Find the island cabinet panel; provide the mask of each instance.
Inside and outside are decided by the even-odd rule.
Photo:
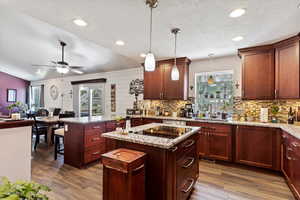
[[[201,127],[199,135],[198,148],[198,154],[203,157],[213,159],[219,160],[230,161],[232,160],[232,126],[230,125],[218,124],[211,123],[193,122],[187,122],[188,127],[189,126],[194,126]]]
[[[198,178],[199,172],[199,159],[197,155],[197,148],[198,134],[194,134],[175,146],[169,149],[165,149],[139,144],[119,140],[115,140],[115,148],[126,148],[146,153],[146,200],[152,200],[156,199],[163,200],[187,200],[189,197]],[[114,139],[108,139],[107,142],[108,142]]]
[[[99,122],[95,123],[82,124],[78,123],[65,123],[67,127],[65,131],[64,150],[64,163],[79,168],[81,168],[88,164],[92,162],[100,159],[102,154],[106,152],[106,145],[105,138],[100,135],[105,132],[112,131],[111,126],[107,131],[106,128],[107,127],[105,122]]]
[[[280,170],[280,133],[278,129],[272,128],[259,127],[247,126],[237,126],[236,131],[236,155],[235,162],[253,166],[271,169]]]
[[[275,85],[275,75],[274,52],[274,48],[271,46],[266,46],[259,48],[252,48],[240,50],[240,54],[242,58],[242,98],[246,100],[267,99],[274,99]]]
[[[164,121],[162,119],[148,118],[143,118],[143,124],[157,123],[161,123]]]
[[[285,132],[283,132],[282,135],[282,151],[281,158],[282,160],[281,169],[286,178],[288,184],[297,199],[300,199],[300,147],[300,140],[296,138]]]
[[[184,57],[182,58],[177,58],[177,66],[179,70],[179,80],[175,81],[171,79],[171,71],[174,64],[174,59],[165,60],[157,61],[156,63],[156,67],[155,71],[151,72],[144,71],[144,99],[157,100],[187,100],[188,96],[189,69],[189,65],[191,61],[188,58]]]
[[[131,118],[131,127],[140,126],[140,125],[144,125],[144,123],[143,118]]]
[[[299,63],[300,59],[299,56],[299,36],[286,41],[281,42],[276,45],[276,98],[281,99],[293,99],[300,98],[300,67]]]

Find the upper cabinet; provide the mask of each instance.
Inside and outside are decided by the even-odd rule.
[[[299,65],[299,38],[298,36],[279,43],[275,45],[276,51],[276,89],[276,98],[283,99],[295,99],[300,98],[300,85],[299,72],[300,74]]]
[[[242,58],[242,98],[247,100],[264,99],[274,99],[274,80],[275,76],[274,57],[274,50],[272,46],[264,46],[262,47],[257,47],[240,50],[240,54]]]
[[[274,44],[249,48],[239,49],[239,55],[242,59],[242,98],[246,100],[284,99],[296,99],[300,98],[300,67],[299,48],[300,34],[296,36],[283,41],[278,42]]]
[[[155,72],[144,72],[144,99],[155,100],[187,100],[188,96],[189,69],[189,64],[192,62],[188,58],[184,57],[177,59],[177,68],[178,66],[180,76],[178,81],[171,80],[171,74],[172,68],[174,64],[174,59],[158,61],[157,60]]]

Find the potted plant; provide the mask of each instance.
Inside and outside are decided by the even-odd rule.
[[[27,105],[22,103],[18,101],[16,103],[10,104],[10,105],[6,107],[9,112],[10,117],[12,113],[19,113],[21,114],[22,112],[26,112],[28,109]]]
[[[34,182],[18,181],[14,183],[12,183],[5,177],[3,178],[2,179],[2,183],[0,186],[0,199],[5,200],[48,200],[49,198],[43,193],[48,192],[51,190],[46,186],[42,185],[41,185]]]
[[[273,123],[277,123],[278,121],[277,116],[276,116],[278,113],[280,108],[278,108],[280,107],[276,105],[272,105],[270,108],[270,111],[272,115],[271,118],[271,122]]]

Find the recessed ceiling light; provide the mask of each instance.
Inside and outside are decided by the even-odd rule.
[[[140,57],[145,58],[146,56],[146,54],[145,53],[141,53],[140,56]]]
[[[238,37],[234,37],[232,40],[236,42],[240,41],[244,39],[243,36],[237,36]]]
[[[87,22],[82,19],[78,18],[76,19],[75,20],[74,18],[73,23],[79,26],[84,27],[88,25]]]
[[[230,14],[229,16],[232,18],[235,18],[240,17],[246,13],[246,9],[242,8],[240,8],[233,10]]]
[[[114,43],[119,46],[124,46],[125,44],[125,42],[121,40],[118,40]]]

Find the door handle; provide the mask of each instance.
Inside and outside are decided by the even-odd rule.
[[[191,161],[187,162],[189,163],[183,165],[182,167],[184,168],[188,168],[194,163],[195,159],[196,158],[190,157],[186,159]]]
[[[182,189],[181,191],[184,193],[188,193],[192,190],[193,184],[194,186],[195,180],[191,178],[186,181],[190,182],[190,185],[186,188],[188,189]]]

